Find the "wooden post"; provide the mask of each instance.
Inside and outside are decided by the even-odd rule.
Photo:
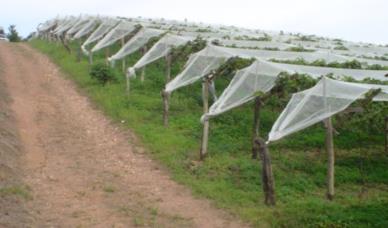
[[[71,49],[68,44],[66,39],[65,39],[64,35],[60,35],[60,40],[65,48],[68,52],[70,55],[71,53]]]
[[[326,197],[330,200],[334,199],[334,194],[335,194],[334,190],[335,166],[334,168],[335,162],[334,146],[333,139],[333,129],[331,116],[325,120],[326,132],[325,145],[326,143],[326,149],[328,157],[328,161],[327,167],[328,165],[327,176],[327,192]],[[328,106],[327,101],[327,97],[326,78],[324,78],[322,90],[324,101],[324,107],[327,112],[331,111],[330,110],[330,106]]]
[[[81,40],[78,41],[77,56],[77,62],[80,62],[81,61],[81,57],[82,53],[80,52],[82,52],[81,47],[82,43],[81,45]]]
[[[256,97],[254,103],[254,117],[253,121],[252,140],[252,159],[257,159],[259,148],[259,146],[256,142],[256,141],[259,137],[260,116],[261,102],[261,101],[260,97]]]
[[[200,160],[204,160],[207,154],[208,141],[209,127],[209,121],[207,118],[204,120],[203,127],[203,131],[201,144],[200,155]],[[208,99],[209,95],[209,77],[205,76],[203,79],[202,86],[203,109],[203,113],[206,114],[208,113],[209,103]]]
[[[130,78],[127,74],[125,77],[126,77],[126,92],[128,96],[130,92]]]
[[[168,54],[166,57],[166,83],[168,83],[171,79],[171,64],[172,58],[171,54]]]
[[[268,148],[268,146],[262,138],[258,137],[255,141],[258,145],[259,150],[259,154],[262,162],[262,182],[265,199],[264,201],[266,205],[270,206],[274,206],[276,204],[275,193],[274,180],[272,168],[271,160]]]
[[[125,56],[122,60],[122,70],[125,75],[126,73],[126,63]],[[122,48],[125,44],[125,38],[124,36],[121,40],[121,46]]]
[[[169,115],[169,103],[170,93],[169,93],[164,90],[161,93],[163,100],[163,105],[164,109],[163,116],[163,123],[165,127],[168,127],[168,122],[169,118],[168,113]]]
[[[388,156],[388,116],[386,116],[385,119],[385,152]]]
[[[327,198],[331,201],[334,197],[335,192],[334,191],[334,182],[335,172],[334,168],[335,160],[334,148],[333,139],[333,130],[331,117],[326,120],[326,138],[325,142],[326,144],[326,149],[328,156],[328,160],[327,181]]]
[[[89,51],[89,64],[92,65],[93,63],[93,52]]]
[[[109,63],[108,59],[110,55],[110,49],[111,48],[107,47],[105,49],[105,61],[108,66],[109,64]]]
[[[141,82],[144,82],[145,75],[145,71],[146,67],[144,67],[146,66],[142,67],[141,76]],[[147,46],[144,46],[142,50],[142,54],[144,55],[147,51]]]

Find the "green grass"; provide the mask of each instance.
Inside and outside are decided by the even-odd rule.
[[[0,189],[0,197],[7,197],[14,196],[19,197],[26,200],[32,200],[33,198],[30,193],[31,189],[27,186],[19,185],[14,185],[16,186],[12,186],[2,187]]]
[[[139,79],[131,81],[131,93],[128,98],[125,94],[125,83],[123,77],[118,78],[118,82],[108,84],[103,87],[91,79],[88,73],[89,67],[86,58],[78,64],[74,55],[69,55],[61,45],[33,39],[31,45],[51,57],[72,80],[110,117],[119,123],[124,120],[123,125],[133,130],[139,137],[151,156],[169,169],[174,180],[191,188],[193,193],[197,196],[211,199],[217,207],[224,208],[255,226],[296,227],[306,226],[319,227],[363,227],[367,226],[388,227],[388,156],[383,151],[384,137],[381,131],[371,134],[361,134],[345,130],[335,138],[336,150],[336,199],[332,202],[325,200],[326,158],[324,147],[324,130],[319,124],[278,142],[270,147],[275,179],[277,206],[272,208],[266,207],[263,202],[260,174],[260,162],[250,159],[251,146],[250,141],[253,114],[251,103],[210,120],[209,156],[203,163],[198,162],[200,144],[201,126],[199,119],[202,113],[201,100],[201,87],[200,82],[172,93],[170,111],[170,127],[164,128],[162,124],[162,115],[163,109],[160,94],[164,84],[164,61],[158,61],[146,67],[146,80],[142,84]],[[261,113],[261,129],[263,137],[267,134],[281,110],[267,105]],[[134,64],[141,54],[137,53],[125,59],[129,65]],[[227,84],[227,80],[223,79],[216,82],[219,93]],[[173,66],[173,76],[179,72],[181,63]],[[93,58],[97,61],[103,59],[103,53],[99,53]],[[116,68],[121,67],[118,61]]]

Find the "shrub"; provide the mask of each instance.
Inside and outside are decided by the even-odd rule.
[[[112,68],[107,65],[103,63],[98,63],[94,65],[93,65],[89,74],[90,74],[91,78],[95,79],[100,83],[103,85],[110,81],[114,81],[115,79],[115,73]]]
[[[10,42],[19,42],[21,39],[16,29],[16,26],[14,25],[10,25],[8,29],[9,31],[8,35],[7,33],[7,38],[8,38]]]

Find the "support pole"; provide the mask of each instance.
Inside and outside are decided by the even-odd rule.
[[[204,121],[203,126],[203,131],[201,144],[200,155],[200,160],[204,160],[207,154],[208,141],[209,127],[209,120],[207,117]],[[202,88],[203,108],[203,113],[206,114],[208,113],[209,103],[209,77],[207,76],[203,78],[202,84]]]
[[[163,100],[163,105],[164,109],[163,116],[163,123],[165,127],[168,127],[169,121],[168,122],[169,118],[169,105],[170,93],[169,93],[164,90],[161,93]]]
[[[122,60],[122,70],[125,75],[126,73],[126,60],[125,56]],[[121,46],[122,48],[125,44],[125,38],[124,36],[121,40]]]
[[[82,43],[81,45],[81,39],[80,41],[79,39],[78,43],[77,47],[78,45],[77,52],[77,61],[78,63],[81,62],[81,58],[82,52],[81,47]]]
[[[109,64],[109,63],[108,59],[110,55],[110,49],[111,48],[107,47],[105,49],[105,61],[108,66]]]
[[[334,146],[333,141],[333,130],[331,117],[326,120],[326,138],[325,142],[326,144],[326,149],[328,156],[328,160],[327,181],[327,198],[331,201],[334,197],[335,192],[334,187],[335,167],[334,168],[335,162]]]
[[[128,97],[130,93],[130,79],[129,75],[126,74],[125,76],[126,80],[126,93]]]
[[[257,159],[259,149],[259,145],[256,142],[256,141],[259,137],[260,116],[260,111],[262,102],[261,101],[260,97],[256,97],[254,103],[254,116],[253,120],[252,139],[252,159]]]
[[[93,63],[93,52],[89,51],[89,64],[92,65]]]
[[[144,82],[145,75],[145,71],[146,67],[144,67],[146,66],[142,67],[141,76],[141,82]],[[147,46],[144,46],[142,50],[142,54],[144,55],[147,51]]]
[[[334,188],[335,168],[335,155],[334,151],[333,134],[333,129],[331,116],[325,120],[326,134],[325,142],[326,146],[326,151],[328,156],[327,167],[328,165],[327,174],[327,193],[326,195],[327,199],[332,200],[334,197],[335,192]],[[330,112],[330,107],[327,102],[327,91],[326,78],[324,78],[322,90],[323,95],[324,99],[324,107],[327,112]]]
[[[272,168],[271,160],[268,148],[268,146],[262,138],[258,137],[255,141],[256,142],[259,149],[259,153],[262,163],[262,182],[265,199],[264,201],[267,206],[273,206],[276,204],[275,193],[274,180]]]
[[[170,82],[171,78],[171,67],[172,57],[170,53],[166,56],[166,83]]]

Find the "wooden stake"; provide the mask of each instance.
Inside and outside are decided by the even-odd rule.
[[[262,138],[258,137],[255,141],[258,145],[259,150],[259,154],[262,162],[262,182],[265,199],[265,204],[269,206],[273,206],[276,204],[275,193],[274,180],[272,168],[270,155],[269,153],[268,146]]]
[[[259,149],[259,145],[256,142],[256,141],[259,137],[260,118],[261,101],[260,97],[256,97],[254,103],[254,117],[253,122],[252,141],[252,159],[257,159]]]
[[[208,141],[209,127],[209,120],[207,119],[206,118],[203,124],[203,131],[201,147],[200,152],[200,160],[204,160],[207,154]],[[203,106],[203,113],[206,114],[208,113],[209,99],[208,100],[209,94],[209,81],[208,77],[204,77],[202,84],[202,88]]]
[[[109,64],[109,63],[108,59],[110,55],[110,49],[111,48],[107,47],[105,49],[105,61],[108,66]]]
[[[166,57],[166,83],[170,82],[171,78],[171,64],[172,58],[171,54],[168,54]]]
[[[81,45],[81,40],[78,41],[77,56],[77,62],[80,62],[81,60],[81,55],[82,55],[81,51],[81,47],[82,43]]]
[[[333,130],[331,117],[326,120],[326,141],[325,139],[326,144],[326,148],[328,156],[328,160],[327,181],[327,198],[331,201],[334,197],[335,192],[334,188],[335,166],[334,168],[335,162],[334,146],[333,141]]]
[[[145,71],[146,67],[145,66],[142,68],[141,75],[141,82],[144,82],[145,75]],[[142,50],[142,54],[144,55],[147,51],[147,46],[144,46]]]
[[[126,92],[129,97],[130,89],[130,77],[129,79],[128,75],[126,75]]]
[[[169,118],[168,113],[169,115],[169,102],[170,94],[167,92],[163,90],[161,93],[163,100],[164,109],[163,116],[163,123],[165,127],[168,127],[168,122]]]
[[[89,52],[89,64],[92,65],[93,63],[93,53],[91,52]]]
[[[122,60],[122,70],[125,75],[126,73],[126,63],[125,56]],[[125,38],[124,36],[121,40],[121,46],[122,48],[125,44]]]
[[[335,192],[334,191],[334,183],[335,173],[334,169],[335,161],[334,147],[333,138],[333,129],[331,116],[325,120],[326,132],[325,145],[326,143],[326,149],[328,157],[328,161],[327,167],[328,165],[327,176],[327,193],[326,195],[329,200],[333,200]],[[326,82],[326,78],[324,78],[322,91],[324,99],[324,107],[327,112],[331,111],[330,110],[330,106],[329,105],[328,107],[326,94],[327,94]]]

